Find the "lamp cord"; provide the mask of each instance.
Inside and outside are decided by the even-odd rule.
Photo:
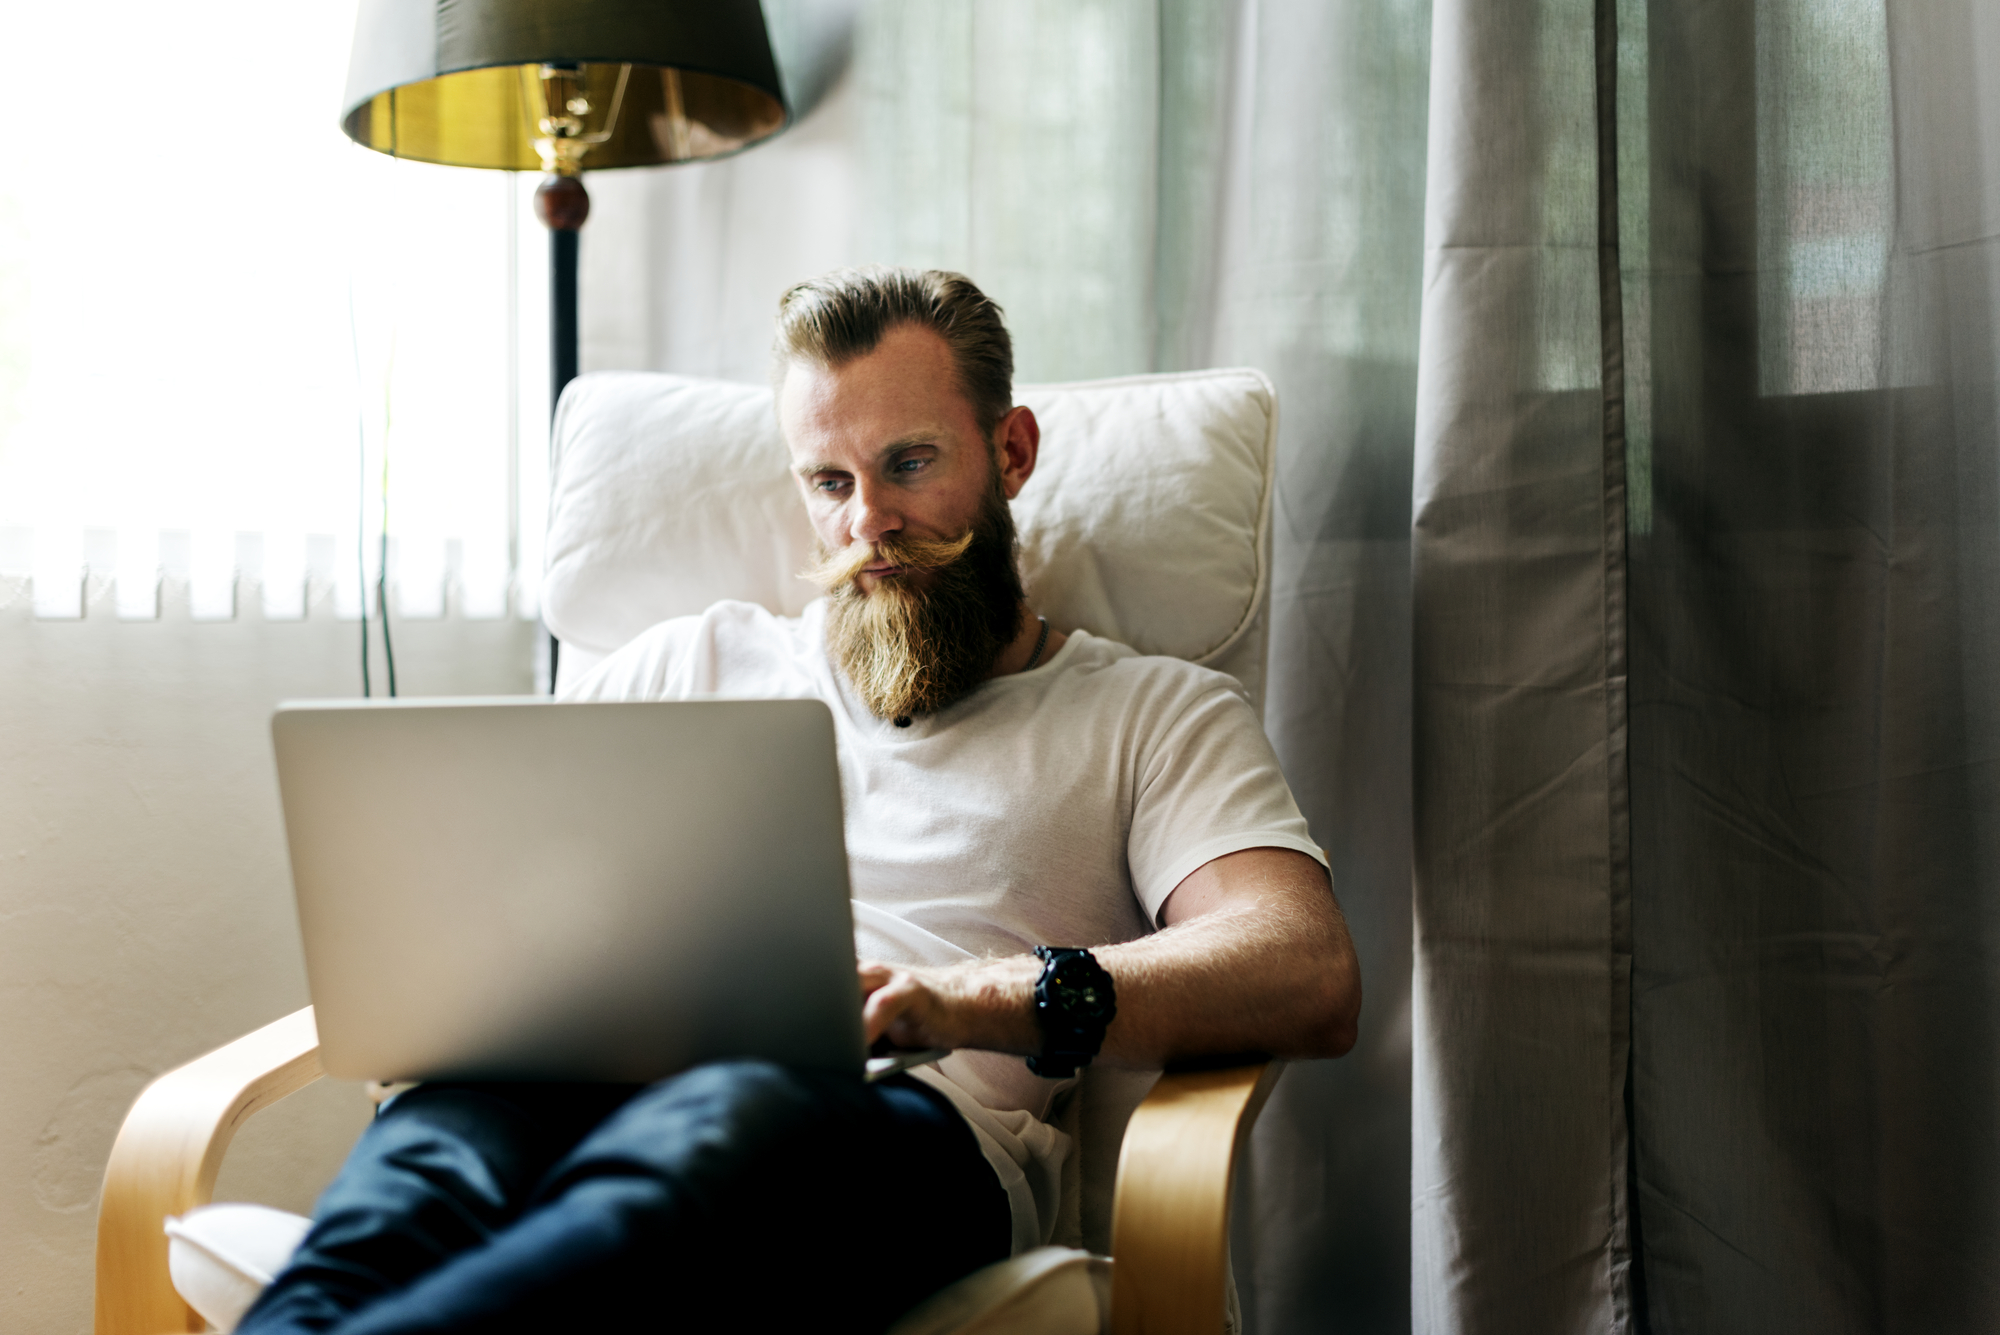
[[[350,345],[355,375],[358,464],[357,483],[357,571],[361,605],[361,673],[364,699],[372,696],[369,648],[368,584],[366,566],[366,431],[362,397],[363,382],[352,280],[350,276],[347,293],[350,328]],[[388,403],[389,391],[385,378],[385,413],[381,487],[381,518],[376,589],[386,667],[388,695],[393,699],[398,694],[387,598],[387,566],[389,550],[389,459],[387,445],[392,411]],[[393,351],[388,375],[393,375]]]
[[[389,550],[388,461],[385,435],[382,487],[382,518],[378,567],[377,603],[380,616],[389,697],[394,698],[397,694],[396,676],[387,599],[387,581],[386,572]]]
[[[369,616],[366,604],[368,593],[365,529],[366,501],[366,467],[365,414],[362,401],[362,378],[352,280],[350,275],[347,291],[351,352],[355,377],[355,400],[357,431],[357,549],[357,588],[360,601],[361,659],[361,676],[364,699],[371,696],[369,649]]]

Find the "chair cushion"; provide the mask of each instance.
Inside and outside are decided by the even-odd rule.
[[[1097,1335],[1108,1323],[1111,1261],[1079,1250],[1049,1246],[1029,1251],[971,1274],[929,1298],[897,1322],[888,1335]]]
[[[1213,663],[1250,634],[1267,590],[1267,537],[1276,417],[1274,392],[1261,372],[1234,369],[1019,388],[1017,398],[1034,410],[1043,430],[1039,467],[1014,505],[1029,596],[1060,630],[1085,629],[1145,651]],[[661,374],[610,372],[581,376],[565,390],[555,426],[543,615],[556,638],[596,656],[616,649],[658,621],[697,612],[725,597],[757,602],[780,614],[796,615],[816,592],[796,575],[810,561],[812,537],[791,479],[768,388]]]
[[[1108,1313],[1110,1261],[1072,1249],[1046,1246],[985,1268],[934,1295],[899,1321],[889,1335],[1099,1335]],[[266,1285],[288,1262],[310,1228],[310,1219],[268,1207],[240,1203],[203,1206],[166,1221],[171,1279],[181,1297],[220,1332],[232,1331]]]
[[[286,1265],[310,1229],[310,1219],[273,1208],[249,1204],[213,1204],[164,1221],[169,1243],[169,1275],[178,1294],[220,1332],[231,1332],[261,1292]]]

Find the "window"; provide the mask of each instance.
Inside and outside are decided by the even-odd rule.
[[[191,9],[117,0],[105,7],[30,6],[11,17],[17,51],[106,51],[85,69],[70,61],[23,62],[14,95],[49,127],[33,167],[0,179],[0,573],[33,573],[37,614],[157,616],[159,573],[185,577],[196,618],[248,614],[239,597],[256,597],[265,618],[299,618],[313,602],[358,618],[380,546],[385,476],[392,606],[406,616],[443,616],[449,595],[464,616],[536,615],[532,579],[514,587],[512,571],[538,572],[546,451],[546,257],[530,208],[533,179],[394,161],[349,144],[336,125],[356,5],[278,5],[227,0]]]

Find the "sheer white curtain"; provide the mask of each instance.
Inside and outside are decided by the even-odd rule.
[[[513,539],[539,534],[535,470],[542,459],[544,263],[521,183],[512,176],[401,164],[349,145],[335,125],[356,7],[353,2],[275,7],[238,0],[174,7],[122,0],[105,5],[13,5],[5,21],[15,104],[38,128],[34,161],[0,181],[0,574],[33,574],[36,609],[43,616],[157,616],[159,571],[188,582],[195,617],[235,616],[238,573],[270,619],[305,616],[309,597],[356,617],[362,607],[362,564],[378,550],[386,448],[392,575],[405,615],[442,615],[449,571],[464,613],[497,617],[507,610]],[[87,72],[64,53],[91,51]],[[518,605],[534,613],[531,584]]]
[[[778,142],[722,164],[593,177],[594,214],[585,234],[585,368],[644,368],[760,381],[767,375],[771,316],[785,286],[838,264],[875,261],[944,266],[968,272],[1007,309],[1022,380],[1062,380],[1219,364],[1256,364],[1277,380],[1282,426],[1268,727],[1320,841],[1327,845],[1363,957],[1368,993],[1361,1047],[1346,1061],[1294,1066],[1263,1119],[1239,1196],[1237,1271],[1255,1330],[1406,1330],[1408,1322],[1409,1060],[1409,524],[1428,54],[1427,0],[1329,6],[1310,0],[1215,4],[1175,0],[982,0],[953,4],[884,0],[858,7],[848,74]],[[812,41],[800,21],[824,6],[770,3],[766,8],[788,74],[838,48],[829,28]]]

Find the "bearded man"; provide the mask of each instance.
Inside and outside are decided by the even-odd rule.
[[[905,1048],[953,1050],[944,1060],[874,1084],[746,1061],[714,1063],[648,1087],[429,1083],[388,1103],[321,1202],[305,1246],[239,1330],[338,1330],[345,1335],[570,1328],[694,1322],[758,1329],[876,1330],[957,1276],[1057,1236],[1069,1140],[1047,1120],[1056,1100],[1091,1060],[1140,1069],[1211,1053],[1338,1056],[1353,1045],[1361,995],[1356,961],[1322,861],[1240,685],[1224,675],[1049,625],[1024,599],[1008,505],[1034,473],[1040,434],[1031,410],[1011,403],[1012,349],[998,308],[962,275],[872,268],[837,272],[787,292],[778,314],[776,407],[820,551],[811,575],[827,593],[796,620],[733,601],[658,626],[604,662],[568,694],[574,700],[659,700],[707,695],[824,700],[836,720],[867,1038]]]

